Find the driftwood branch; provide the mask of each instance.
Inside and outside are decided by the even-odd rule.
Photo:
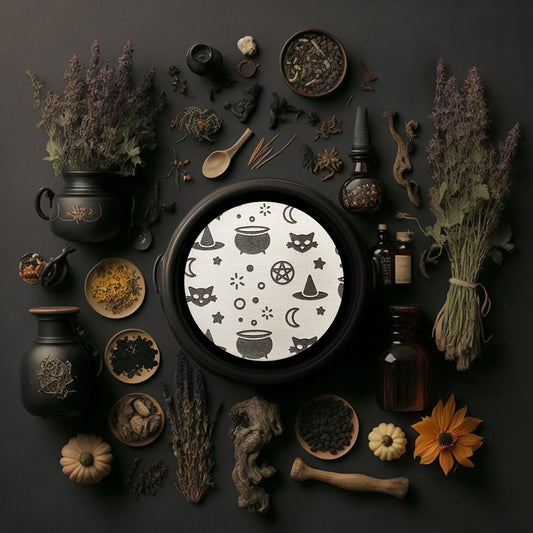
[[[416,135],[416,131],[418,127],[418,123],[414,120],[408,121],[405,125],[408,141],[406,142],[396,130],[394,124],[394,120],[396,115],[396,111],[386,111],[381,115],[388,123],[390,133],[397,144],[397,152],[395,161],[393,167],[393,177],[398,184],[406,190],[409,199],[416,207],[420,207],[421,203],[420,197],[419,186],[414,180],[404,178],[403,174],[412,170],[412,165],[410,159],[410,153],[412,150],[412,140]]]
[[[259,485],[263,479],[273,476],[276,472],[276,468],[266,464],[258,464],[260,454],[265,445],[271,441],[272,437],[281,435],[283,430],[277,406],[257,397],[252,398],[236,404],[230,409],[231,426],[229,434],[234,443],[234,454],[236,463],[232,473],[232,478],[238,492],[238,505],[242,508],[246,508],[253,513],[266,513],[270,507],[270,497],[263,487]]]

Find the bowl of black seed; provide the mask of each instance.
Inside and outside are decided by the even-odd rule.
[[[313,28],[298,32],[289,38],[282,48],[279,61],[280,70],[283,79],[290,89],[302,96],[313,98],[321,97],[329,94],[336,90],[344,80],[347,70],[347,56],[344,48],[338,39],[330,33],[323,30]]]
[[[118,331],[108,342],[105,349],[105,362],[109,371],[115,378],[124,383],[133,384],[137,384],[147,380],[157,371],[160,361],[160,354],[159,349],[153,337],[145,331],[134,328]]]
[[[326,394],[314,398],[304,404],[298,414],[296,421],[296,432],[297,438],[302,447],[310,454],[321,459],[332,460],[343,456],[352,448],[358,436],[359,424],[357,416],[351,405],[341,397],[331,394]]]

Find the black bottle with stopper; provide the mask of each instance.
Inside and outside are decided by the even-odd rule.
[[[369,251],[369,254],[372,267],[373,281],[374,288],[378,289],[386,289],[394,286],[394,265],[395,247],[390,238],[386,224],[380,223],[377,231],[378,235],[377,242]]]
[[[357,107],[352,146],[349,156],[353,162],[353,169],[351,174],[341,187],[339,194],[340,203],[349,213],[375,213],[381,208],[384,197],[384,188],[380,181],[373,176],[370,167],[370,161],[375,154],[375,150],[371,143],[366,107]]]

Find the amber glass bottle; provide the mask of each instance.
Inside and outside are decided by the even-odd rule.
[[[396,232],[396,249],[394,259],[394,285],[401,286],[410,285],[412,281],[412,248],[411,233],[407,231],[405,232]]]
[[[428,360],[426,352],[417,339],[417,331],[420,324],[420,314],[418,306],[412,305],[394,305],[389,307],[390,317],[390,342],[386,349],[380,354],[378,361],[378,383],[377,400],[379,405],[384,409],[392,411],[407,412],[420,411],[424,409],[427,403],[427,388]]]

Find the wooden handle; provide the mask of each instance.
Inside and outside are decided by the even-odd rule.
[[[321,481],[346,490],[355,491],[377,492],[390,495],[399,498],[405,497],[409,486],[409,480],[404,477],[385,479],[380,479],[361,474],[353,473],[346,474],[327,471],[316,469],[308,466],[301,458],[297,457],[293,463],[290,474],[291,479],[298,481],[304,481],[310,479]]]
[[[230,156],[233,156],[241,147],[252,134],[254,132],[249,128],[247,128],[241,136],[232,147],[229,148],[227,152]]]

